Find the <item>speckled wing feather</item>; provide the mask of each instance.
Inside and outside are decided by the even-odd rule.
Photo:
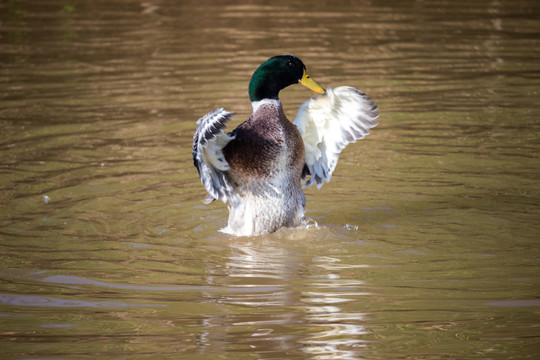
[[[318,189],[322,186],[324,181],[329,182],[341,152],[348,144],[364,138],[370,133],[369,129],[377,125],[376,118],[378,117],[376,105],[369,99],[367,95],[355,88],[346,86],[334,88],[328,88],[326,94],[312,98],[301,105],[294,121],[304,140],[305,152],[305,163],[304,179],[307,174],[311,175],[304,187],[309,186],[316,182]]]
[[[198,171],[202,183],[209,194],[209,198],[204,203],[208,203],[216,199],[220,199],[224,202],[227,201],[232,191],[232,187],[225,173],[230,168],[228,163],[225,158],[222,150],[234,137],[229,135],[222,131],[226,123],[233,114],[221,108],[219,108],[205,115],[197,121],[197,128],[194,135],[193,142],[193,152],[192,152],[194,164]]]

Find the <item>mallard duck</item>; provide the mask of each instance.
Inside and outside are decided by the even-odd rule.
[[[318,188],[330,180],[341,152],[346,145],[368,135],[370,128],[376,126],[377,108],[365,94],[354,88],[344,86],[325,90],[308,75],[302,60],[290,55],[272,57],[257,68],[249,84],[249,96],[253,109],[252,115],[229,134],[222,131],[233,114],[220,107],[198,119],[193,141],[193,159],[202,183],[209,194],[206,204],[218,198],[228,203],[229,213],[228,226],[220,231],[240,236],[260,235],[273,232],[284,226],[291,227],[300,225],[304,217],[306,199],[302,188],[315,183]],[[278,94],[282,89],[297,82],[320,94],[301,105],[293,124],[285,116]],[[308,180],[303,185],[301,180],[308,176]]]

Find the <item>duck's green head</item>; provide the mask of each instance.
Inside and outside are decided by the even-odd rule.
[[[314,91],[322,94],[326,91],[307,75],[305,66],[301,60],[294,56],[290,55],[274,56],[265,62],[254,72],[249,85],[249,90],[250,102],[259,101],[265,99],[278,99],[279,91],[292,84],[299,83]]]

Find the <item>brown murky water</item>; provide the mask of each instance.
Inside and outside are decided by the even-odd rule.
[[[4,0],[0,5],[0,358],[15,359],[517,359],[540,358],[540,271],[538,242],[540,230],[540,4],[536,1],[419,1],[303,2],[155,1]],[[304,60],[312,77],[325,86],[351,85],[366,91],[380,107],[380,123],[371,136],[345,149],[330,184],[307,190],[307,214],[319,226],[308,229],[283,229],[273,235],[251,238],[232,238],[217,231],[227,223],[227,210],[223,204],[202,205],[205,194],[191,160],[191,141],[197,118],[220,105],[237,113],[238,123],[250,114],[247,85],[254,69],[271,55],[293,53]],[[311,92],[299,86],[282,91],[282,101],[290,119]]]

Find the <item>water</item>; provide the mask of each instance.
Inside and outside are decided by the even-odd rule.
[[[271,5],[196,1],[9,1],[0,3],[0,263],[0,357],[8,359],[190,359],[531,359],[540,357],[539,238],[540,229],[540,119],[539,91],[540,5],[534,1],[457,1],[297,2],[274,1]],[[227,223],[227,208],[221,203],[202,205],[205,194],[190,157],[195,120],[219,105],[237,113],[237,123],[250,114],[246,88],[253,70],[271,55],[293,53],[305,61],[311,76],[325,87],[351,85],[366,91],[380,107],[380,125],[364,140],[346,148],[330,184],[307,190],[307,214],[317,226],[306,229],[283,229],[272,235],[253,238],[232,238],[217,231]],[[281,92],[286,113],[293,118],[299,104],[313,94],[298,85]]]

